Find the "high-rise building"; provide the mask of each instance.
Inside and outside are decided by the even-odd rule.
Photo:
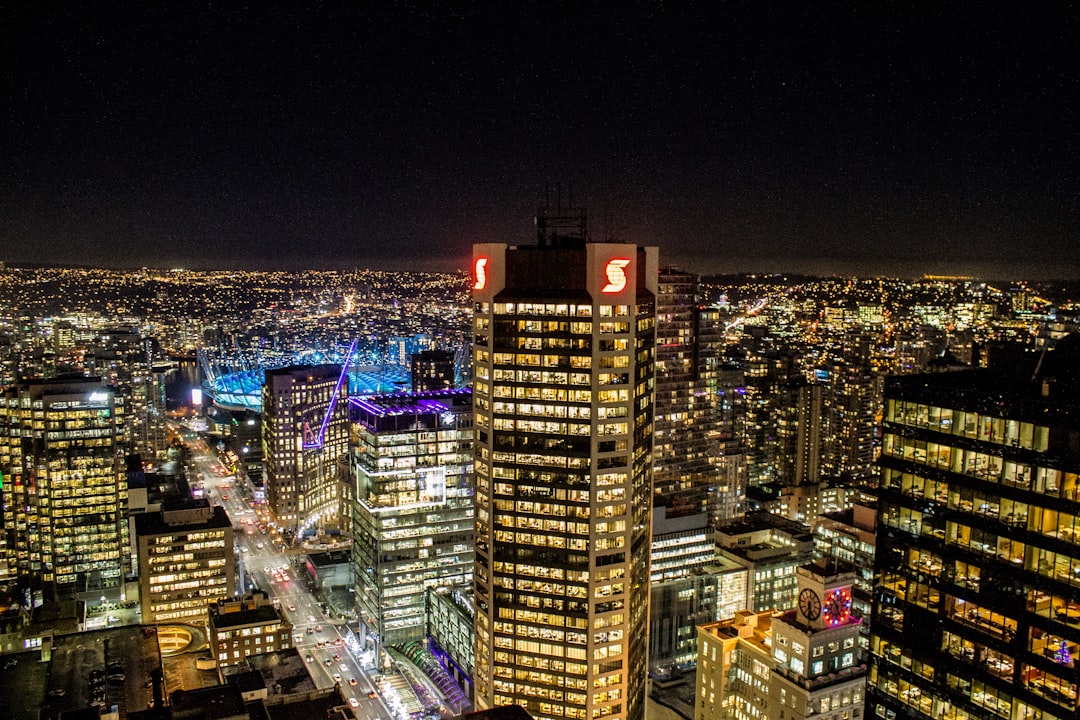
[[[720,480],[720,472],[713,462],[716,453],[711,451],[711,444],[718,441],[720,425],[719,399],[710,385],[718,368],[719,351],[705,342],[711,335],[698,333],[702,318],[699,307],[698,276],[674,269],[665,269],[660,272],[656,302],[657,310],[654,433],[654,504],[666,507],[668,518],[711,512],[714,504],[713,495]]]
[[[201,624],[206,622],[208,604],[233,595],[235,588],[235,553],[232,525],[223,507],[210,505],[208,499],[190,500],[167,500],[161,511],[136,515],[134,521],[139,573],[140,601],[143,621],[147,623],[184,621]]]
[[[124,421],[123,399],[94,379],[27,381],[7,390],[0,406],[0,464],[7,549],[23,586],[45,601],[66,598],[73,593],[119,586],[130,564],[127,512],[127,488],[119,439]]]
[[[732,619],[700,626],[695,720],[760,720],[767,719],[802,720],[810,718],[828,720],[860,720],[864,715],[863,701],[866,683],[866,667],[858,641],[861,620],[851,614],[851,585],[854,578],[850,573],[834,573],[817,564],[797,568],[798,598],[794,607],[782,613],[741,611]]]
[[[294,534],[312,533],[324,529],[338,530],[347,524],[350,489],[347,460],[349,434],[347,401],[346,368],[331,364],[314,366],[296,366],[266,371],[263,392],[262,438],[265,469],[266,499],[279,524]]]
[[[473,250],[475,319],[474,388],[476,499],[476,563],[474,573],[476,613],[475,691],[478,709],[517,703],[538,719],[644,718],[647,658],[654,343],[658,250],[628,244],[586,242],[584,210],[557,213],[540,212],[537,245],[479,244]]]
[[[1074,718],[1078,710],[1077,656],[1080,651],[1080,385],[1075,381],[1080,355],[1064,353],[1061,344],[1043,360],[1012,364],[1022,375],[1016,378],[994,370],[971,370],[893,377],[886,381],[871,647],[869,714],[880,717],[965,719],[970,718]]]
[[[413,392],[419,392],[453,388],[455,379],[454,353],[443,350],[427,350],[412,354],[410,361],[411,379]]]
[[[353,561],[358,611],[369,632],[387,647],[424,639],[426,590],[472,581],[474,517],[472,480],[473,454],[472,392],[466,389],[368,396],[349,401],[353,426],[352,471],[356,484],[352,517]]]

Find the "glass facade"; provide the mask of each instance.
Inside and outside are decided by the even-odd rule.
[[[4,525],[10,561],[19,577],[33,590],[47,599],[58,599],[72,593],[118,586],[130,559],[127,519],[127,490],[118,442],[125,421],[122,399],[96,381],[55,381],[29,382],[8,390],[0,410],[1,443],[0,470],[3,474]]]
[[[943,718],[1074,718],[1077,708],[1077,673],[1073,658],[1080,649],[1080,503],[1080,426],[1076,419],[1076,397],[1044,396],[1033,386],[1015,388],[971,371],[890,380],[887,386],[871,649],[873,654],[871,706],[878,715]]]
[[[472,398],[469,390],[444,390],[421,393],[374,396],[352,400],[353,436],[352,464],[356,484],[353,511],[353,558],[356,575],[357,602],[363,623],[385,645],[399,645],[425,638],[425,599],[430,589],[472,582],[473,563]]]

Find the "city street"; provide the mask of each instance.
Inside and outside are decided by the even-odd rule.
[[[186,441],[191,452],[192,477],[198,479],[210,503],[223,505],[236,531],[237,561],[245,592],[255,589],[266,591],[293,625],[294,645],[305,660],[310,674],[317,687],[327,688],[340,681],[342,693],[360,720],[389,720],[395,716],[383,703],[374,683],[345,644],[350,630],[343,618],[329,616],[309,589],[307,579],[298,576],[294,562],[298,557],[299,550],[285,547],[275,532],[256,511],[247,495],[236,487],[237,480],[231,477],[202,440]],[[375,672],[370,653],[362,657],[369,672]]]

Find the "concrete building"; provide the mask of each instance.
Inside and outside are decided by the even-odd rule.
[[[472,393],[467,389],[381,395],[352,399],[350,413],[353,419],[352,472],[356,482],[353,510],[353,561],[358,612],[369,633],[386,646],[424,639],[426,590],[472,581],[474,520],[472,477]]]
[[[852,591],[853,613],[863,619],[863,633],[868,634],[873,585],[874,562],[876,542],[875,534],[877,511],[875,503],[856,502],[853,508],[822,515],[814,531],[816,549],[821,562],[837,566],[851,567],[855,577]]]
[[[219,667],[238,664],[249,656],[275,652],[292,647],[292,625],[264,591],[255,591],[238,599],[220,600],[209,605],[209,622],[208,633],[212,654]]]
[[[654,341],[658,267],[657,250],[628,244],[587,242],[585,210],[542,210],[537,219],[537,245],[476,244],[473,250],[475,321],[474,364],[476,507],[475,601],[476,605],[475,703],[480,710],[517,703],[539,720],[613,718],[643,720],[645,710],[649,569]]]
[[[42,600],[59,600],[75,593],[119,586],[130,566],[130,548],[127,516],[127,490],[120,439],[125,417],[123,398],[95,380],[82,378],[25,382],[6,390],[0,403],[0,467],[7,562],[36,603]]]
[[[208,604],[233,595],[236,588],[234,535],[231,523],[223,507],[210,505],[208,500],[177,499],[166,501],[161,511],[136,515],[134,519],[141,610],[143,622],[150,623],[182,621],[200,624],[206,622]]]
[[[867,669],[858,644],[860,620],[851,615],[851,574],[832,575],[821,566],[809,565],[798,569],[798,601],[796,607],[781,613],[743,611],[733,618],[700,627],[695,720],[804,720],[808,718],[831,720],[862,720]]]
[[[715,535],[719,554],[746,567],[749,573],[750,607],[755,612],[790,607],[795,604],[797,593],[796,568],[811,561],[814,550],[813,536],[810,527],[769,513],[756,512],[747,514],[742,521],[729,524],[717,530]]]

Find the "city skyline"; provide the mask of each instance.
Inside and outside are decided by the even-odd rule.
[[[778,10],[756,7],[699,8],[692,16],[640,5],[612,10],[517,4],[508,8],[192,10],[14,9],[5,25],[11,61],[5,72],[0,193],[0,261],[23,263],[206,268],[305,269],[356,267],[464,270],[472,242],[528,243],[530,214],[549,199],[588,207],[591,237],[660,246],[661,260],[698,272],[784,272],[908,276],[932,272],[1010,279],[1075,277],[1080,269],[1076,126],[1075,14],[992,9],[980,14],[940,9],[928,17],[872,8]]]

